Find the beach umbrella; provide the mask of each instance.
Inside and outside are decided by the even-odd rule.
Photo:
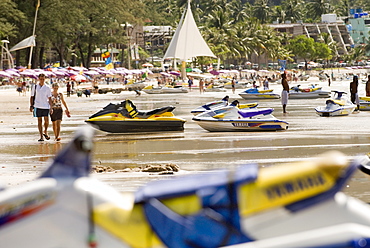
[[[74,75],[78,75],[80,73],[75,71],[70,70],[65,72],[66,76],[70,77]]]
[[[221,73],[215,70],[211,70],[210,73],[213,75],[218,75]]]
[[[180,76],[181,74],[179,72],[175,71],[171,71],[168,73],[176,76]]]
[[[47,77],[51,77],[56,75],[52,72],[50,71],[40,70],[42,71],[39,71],[35,73],[37,76],[41,74],[43,74]]]
[[[57,77],[62,77],[66,76],[66,72],[62,71],[53,71],[54,75]]]
[[[20,75],[17,70],[13,69],[8,69],[4,71],[9,74],[13,77],[20,77]]]
[[[160,72],[160,74],[166,77],[172,76],[171,75],[171,74],[164,72]]]
[[[13,77],[13,76],[7,72],[5,71],[0,71],[0,77],[14,78]]]
[[[97,71],[87,71],[83,73],[89,75],[91,76],[92,75],[99,75],[99,72]]]
[[[68,67],[68,69],[78,71],[87,71],[89,70],[84,67],[80,67],[76,66],[74,67]]]
[[[129,71],[133,74],[142,74],[142,71],[137,69],[134,69]]]
[[[37,76],[35,71],[28,69],[25,70],[19,73],[21,76],[28,77],[32,78],[37,79]]]
[[[192,68],[192,72],[195,72],[202,73],[202,71],[200,69],[196,68]]]
[[[153,67],[153,64],[149,63],[146,63],[141,65],[144,67]]]
[[[74,75],[70,77],[71,79],[77,82],[86,82],[86,77],[82,75],[78,74],[76,75]]]
[[[250,69],[245,69],[241,71],[243,72],[252,73],[256,72],[256,70]]]
[[[102,75],[113,75],[113,73],[109,71],[105,70],[99,70],[98,73]]]

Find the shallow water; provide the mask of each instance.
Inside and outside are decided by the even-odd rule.
[[[261,166],[271,166],[281,163],[309,159],[327,151],[336,150],[341,152],[351,159],[359,155],[364,155],[370,152],[370,112],[362,112],[342,117],[318,117],[313,108],[325,104],[326,99],[290,99],[287,106],[288,113],[283,115],[280,100],[259,100],[259,107],[271,107],[275,109],[273,113],[276,117],[289,123],[289,129],[285,131],[269,132],[209,132],[204,130],[191,120],[191,110],[208,102],[221,99],[228,94],[232,100],[238,99],[242,102],[255,102],[250,100],[242,100],[237,94],[218,92],[201,94],[194,89],[191,93],[183,94],[148,95],[144,93],[139,97],[134,97],[134,93],[124,92],[119,95],[93,95],[90,99],[73,97],[67,99],[72,113],[77,113],[70,119],[64,120],[62,125],[62,143],[50,142],[37,143],[36,126],[33,119],[25,119],[23,123],[12,125],[3,125],[0,131],[0,180],[5,179],[6,184],[13,185],[33,178],[44,169],[57,151],[72,137],[75,130],[81,126],[86,126],[84,120],[110,102],[116,103],[128,97],[137,105],[138,109],[147,110],[168,105],[176,105],[175,115],[187,119],[184,132],[110,134],[100,131],[96,132],[93,165],[110,166],[117,170],[151,164],[159,164],[174,163],[181,167],[181,174],[199,173],[221,168],[231,168],[250,163],[257,163]],[[145,173],[106,173],[101,175],[94,175],[122,192],[132,192],[149,181],[170,177],[166,176],[149,175]],[[345,190],[348,194],[370,203],[369,187],[370,183],[369,178],[358,171],[351,180]],[[347,90],[348,82],[333,82],[331,89]],[[282,87],[278,84],[272,84],[271,88],[275,88],[275,93],[280,93]],[[360,96],[364,87],[360,84]],[[324,82],[318,82],[328,89]]]

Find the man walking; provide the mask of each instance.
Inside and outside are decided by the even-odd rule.
[[[34,86],[31,90],[30,105],[30,112],[33,112],[33,116],[38,118],[38,127],[40,138],[38,141],[44,141],[44,137],[47,140],[51,139],[48,134],[49,118],[49,112],[52,113],[51,90],[49,86],[45,84],[45,75],[40,73],[39,78],[39,83]]]
[[[286,73],[285,72],[281,74],[281,83],[283,87],[282,93],[281,96],[281,100],[283,108],[283,113],[287,113],[286,111],[286,107],[288,102],[289,90],[289,85],[287,79]]]
[[[360,106],[358,92],[358,76],[356,75],[353,76],[353,80],[350,84],[351,101],[352,103],[357,105],[357,109],[355,110],[359,111],[360,110]]]

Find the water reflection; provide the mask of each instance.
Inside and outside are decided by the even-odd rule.
[[[39,161],[44,162],[55,156],[55,154],[59,152],[62,147],[62,144],[59,142],[52,143],[46,142],[48,143],[40,142],[37,147],[38,148],[38,152],[34,155],[39,158],[38,159]]]

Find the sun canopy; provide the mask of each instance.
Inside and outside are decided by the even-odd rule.
[[[216,57],[210,49],[205,41],[202,36],[195,22],[190,6],[190,2],[189,0],[187,9],[184,13],[182,17],[174,35],[164,57],[165,58],[177,58],[183,61],[199,56],[203,56]],[[185,18],[183,18],[185,13],[186,13]]]

